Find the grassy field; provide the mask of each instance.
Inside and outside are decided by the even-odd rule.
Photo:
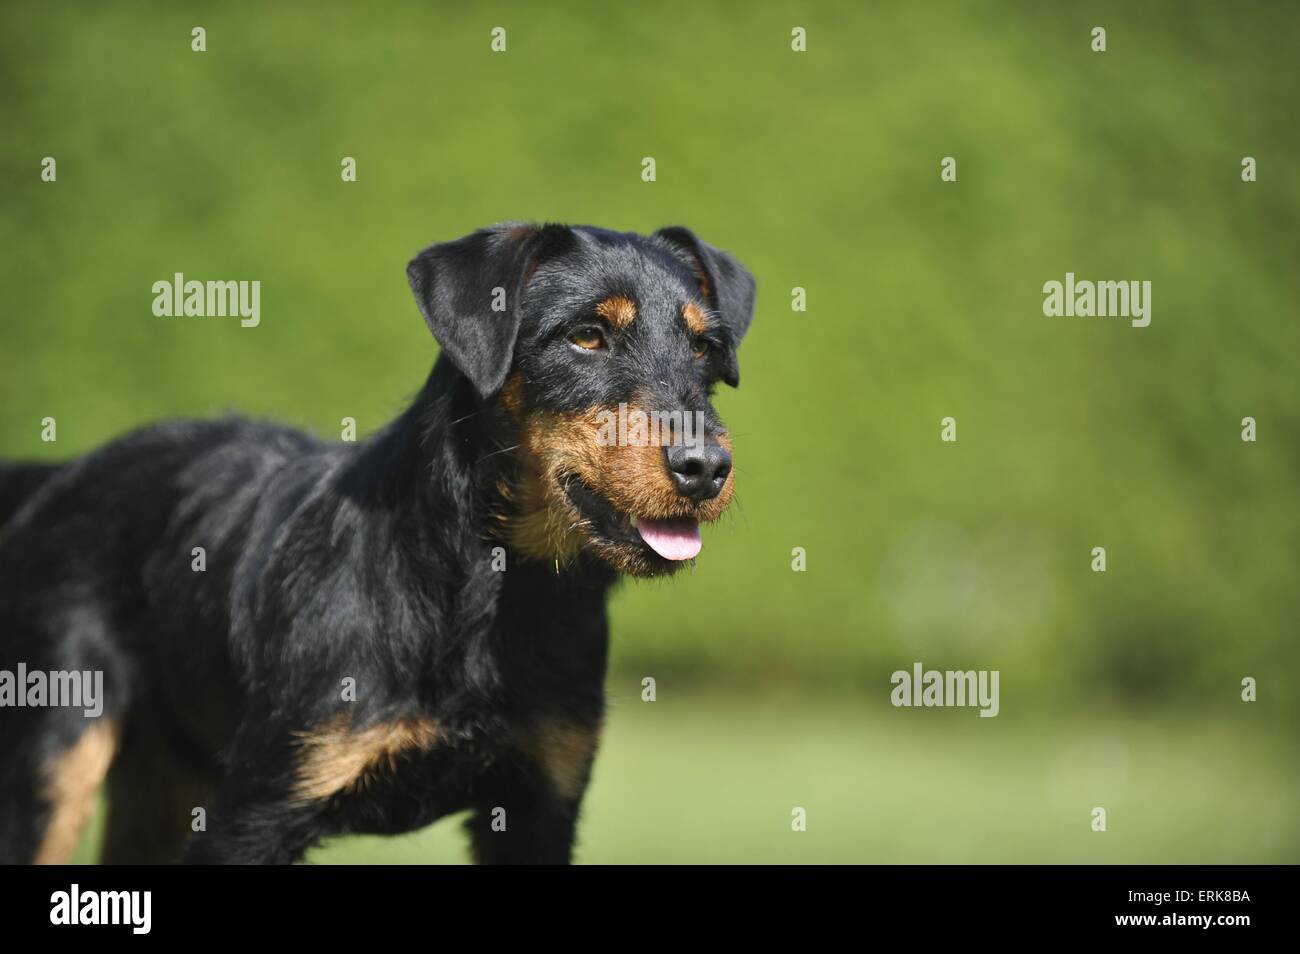
[[[1292,800],[1300,777],[1296,752],[1238,719],[1197,717],[1130,718],[1084,713],[1071,722],[1036,725],[1021,719],[979,719],[973,710],[911,713],[846,699],[812,699],[795,695],[684,697],[643,704],[631,690],[613,703],[608,732],[584,816],[577,860],[589,863],[969,862],[1208,863],[1300,861],[1300,826]],[[393,839],[359,837],[339,838],[310,853],[310,863],[458,863],[466,860],[465,842],[455,817],[417,834]],[[1107,832],[1091,831],[1092,808],[1107,810]],[[807,831],[791,831],[791,810],[806,809]],[[93,859],[94,830],[77,858]]]
[[[1297,785],[1300,408],[1300,86],[1294,64],[1300,21],[1296,4],[1215,2],[716,4],[230,4],[190,11],[177,5],[16,2],[0,8],[4,207],[0,220],[0,458],[69,457],[156,418],[245,412],[335,437],[345,415],[370,432],[394,416],[422,382],[436,354],[402,275],[415,250],[504,218],[583,222],[644,231],[680,221],[740,257],[758,277],[758,312],[741,354],[743,388],[718,398],[737,448],[738,502],[725,524],[707,531],[699,568],[670,583],[626,586],[614,598],[614,690],[652,673],[675,699],[616,708],[584,831],[583,859],[1297,860]],[[999,669],[1006,698],[999,719],[885,709],[889,673],[919,660],[934,668]],[[177,273],[262,281],[260,327],[152,316],[151,284]],[[1065,276],[1153,282],[1152,324],[1044,317],[1042,285]],[[453,824],[414,839],[329,846],[315,860],[459,858]],[[1108,834],[1087,831],[1091,804],[1114,805]],[[794,804],[810,809],[807,834],[787,831]],[[1259,680],[1259,703],[1237,702],[1243,676]],[[58,158],[58,183],[39,181],[43,156]],[[508,52],[490,52],[490,29],[508,28]],[[1090,572],[1091,547],[1107,547],[1107,573]],[[58,444],[40,441],[44,416],[58,418]],[[938,440],[944,416],[957,418],[958,442]],[[939,180],[942,157],[958,159],[957,182]],[[341,157],[357,159],[357,182],[340,181]],[[207,28],[207,53],[190,52],[194,26]],[[807,53],[790,51],[793,26],[807,29]],[[1258,160],[1258,182],[1241,181],[1242,157]],[[1257,442],[1239,439],[1243,416],[1258,420]],[[1089,49],[1095,25],[1108,29],[1107,52]],[[806,549],[807,572],[791,572],[792,548]],[[807,289],[807,312],[790,310],[794,287]],[[641,181],[644,156],[657,159],[657,181]]]

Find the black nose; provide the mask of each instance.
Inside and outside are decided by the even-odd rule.
[[[721,491],[731,470],[732,460],[730,453],[718,444],[706,444],[701,446],[670,445],[665,448],[667,464],[679,493],[693,500],[702,501],[716,497]]]

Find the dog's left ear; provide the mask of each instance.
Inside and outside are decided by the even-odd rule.
[[[677,225],[657,230],[655,236],[686,256],[698,279],[701,292],[709,306],[717,313],[731,336],[733,345],[738,345],[746,332],[752,319],[755,299],[756,283],[751,273],[732,256],[701,240],[688,229]],[[731,386],[738,385],[738,369],[733,356],[724,379]]]
[[[477,231],[456,241],[431,246],[417,255],[407,266],[408,281],[428,327],[445,352],[471,382],[481,397],[487,398],[500,390],[510,370],[521,318],[520,306],[524,290],[544,248],[561,232],[568,233],[563,227],[507,223]]]

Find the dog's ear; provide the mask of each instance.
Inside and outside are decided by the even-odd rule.
[[[499,391],[510,370],[521,318],[520,306],[525,287],[546,245],[553,243],[559,233],[571,234],[565,227],[508,223],[480,230],[455,241],[434,245],[419,253],[406,267],[409,283],[430,331],[454,364],[467,376],[481,397],[487,398]]]
[[[688,229],[677,225],[658,230],[655,234],[685,259],[695,272],[702,294],[709,305],[719,316],[731,336],[733,345],[738,345],[746,332],[752,319],[755,299],[756,283],[751,273],[732,256],[701,240]],[[734,387],[738,384],[738,371],[733,356],[723,380]]]

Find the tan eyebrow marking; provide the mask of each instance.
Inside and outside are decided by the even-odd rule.
[[[681,310],[688,330],[697,335],[705,333],[708,329],[708,324],[705,314],[701,308],[694,303],[686,303]]]
[[[632,324],[638,314],[635,304],[625,296],[615,295],[602,300],[596,307],[596,313],[606,320],[614,327],[620,329],[625,329]]]

